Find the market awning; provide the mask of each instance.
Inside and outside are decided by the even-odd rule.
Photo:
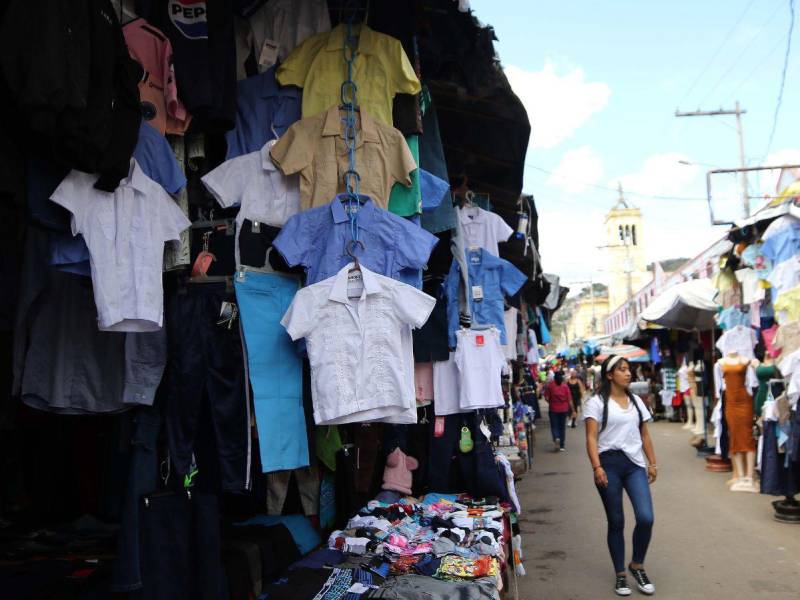
[[[688,330],[709,330],[715,327],[714,315],[720,306],[714,300],[717,292],[709,279],[697,279],[683,282],[668,289],[659,295],[640,315],[641,320],[657,324],[669,328]]]
[[[650,358],[649,353],[645,350],[636,346],[628,345],[604,346],[601,346],[600,353],[595,360],[601,362],[611,355],[619,355],[631,362],[649,362]]]

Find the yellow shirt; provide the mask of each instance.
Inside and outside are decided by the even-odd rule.
[[[329,203],[337,193],[345,192],[343,177],[349,167],[349,157],[343,134],[342,120],[344,113],[339,111],[338,106],[333,106],[326,111],[315,116],[295,122],[269,151],[272,159],[284,174],[300,173],[300,200],[301,210]],[[362,108],[357,129],[355,156],[356,170],[360,176],[360,193],[370,196],[377,206],[387,210],[391,187],[397,182],[408,187],[412,183],[410,175],[417,166],[402,134],[392,126],[377,122]]]
[[[421,85],[399,41],[391,36],[376,32],[365,25],[353,25],[353,33],[359,37],[356,57],[353,67],[353,80],[357,86],[357,104],[380,122],[392,125],[392,104],[394,96],[399,93],[414,94],[421,92]],[[329,32],[318,34],[307,39],[290,54],[277,70],[276,77],[281,85],[291,85],[303,87],[302,114],[304,118],[316,115],[341,102],[340,89],[347,76],[347,70],[344,55],[344,45],[347,29],[346,24],[341,24]]]
[[[773,305],[778,322],[782,324],[786,324],[800,319],[800,285],[798,285],[788,291],[781,294],[774,300]]]

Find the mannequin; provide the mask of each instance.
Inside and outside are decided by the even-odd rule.
[[[734,478],[727,483],[731,484],[731,491],[752,492],[758,493],[759,489],[754,480],[756,442],[752,435],[753,411],[753,388],[757,387],[753,362],[734,350],[729,350],[718,363],[723,374],[724,388],[726,392],[725,413],[724,417],[728,426],[729,438],[729,451],[733,462]]]
[[[678,389],[683,395],[686,414],[686,422],[681,429],[685,430],[689,430],[693,428],[693,421],[696,417],[696,408],[694,404],[694,394],[692,390],[692,380],[694,375],[693,368],[687,364],[685,355],[682,359],[682,363],[677,373],[677,383]]]
[[[689,374],[691,399],[696,418],[692,433],[696,435],[703,435],[705,431],[704,396],[700,391],[698,387],[698,380],[702,383],[703,379],[704,364],[701,359],[689,364],[690,369]]]

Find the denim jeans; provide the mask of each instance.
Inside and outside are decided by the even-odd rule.
[[[551,432],[553,441],[559,440],[561,449],[565,447],[566,423],[569,413],[558,413],[550,412],[549,416]]]
[[[602,499],[608,520],[607,542],[616,573],[625,573],[624,513],[623,508],[623,489],[627,492],[634,509],[636,524],[633,535],[633,563],[643,564],[650,540],[654,521],[652,501],[646,469],[633,463],[622,451],[613,450],[600,453],[600,461],[608,479],[608,487],[597,487]]]

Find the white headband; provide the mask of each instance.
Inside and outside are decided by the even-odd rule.
[[[623,356],[619,355],[614,355],[609,361],[607,367],[607,371],[605,372],[611,372],[616,364],[621,360],[623,359]]]

